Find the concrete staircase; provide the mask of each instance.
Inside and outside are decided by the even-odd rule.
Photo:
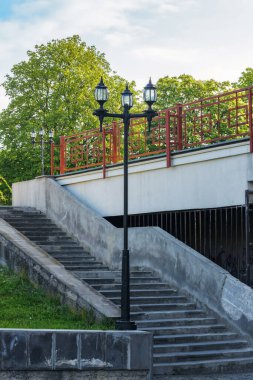
[[[181,294],[179,290],[172,288],[158,277],[150,270],[139,268],[132,268],[130,280],[131,310],[131,319],[135,321],[139,329],[152,332],[154,337],[153,366],[154,378],[165,379],[168,374],[220,373],[224,372],[247,371],[253,369],[253,348],[244,337],[217,317],[214,313],[197,304],[188,296]],[[66,234],[44,215],[36,210],[30,209],[26,210],[8,207],[0,207],[0,217],[4,219],[28,238],[64,265],[67,270],[71,271],[83,281],[87,283],[120,307],[121,276],[120,271],[111,270],[93,257],[80,246],[77,241]]]

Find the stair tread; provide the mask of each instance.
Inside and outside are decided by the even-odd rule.
[[[187,366],[187,367],[192,365],[194,366],[206,364],[215,364],[215,365],[227,363],[236,362],[241,362],[243,361],[248,362],[253,364],[253,356],[252,358],[248,357],[244,358],[240,357],[238,358],[229,358],[215,359],[213,358],[195,361],[177,362],[157,363],[153,363],[153,368],[160,367],[182,367],[183,365]]]
[[[179,357],[196,356],[198,357],[208,355],[218,355],[222,353],[223,354],[236,353],[252,353],[253,356],[253,349],[249,347],[245,348],[223,349],[222,351],[212,350],[197,351],[183,352],[177,351],[179,352],[167,353],[156,353],[152,356],[155,358],[172,358],[175,356]]]
[[[177,299],[182,300],[187,300],[187,298],[183,296],[171,295],[163,295],[165,296],[160,296],[159,299],[165,299],[165,300],[169,299],[173,300]],[[135,296],[130,298],[132,299],[130,300],[148,300],[157,298],[158,297],[150,296]],[[120,297],[110,297],[110,300],[119,300],[122,298]]]
[[[207,345],[211,346],[235,344],[248,344],[247,340],[233,339],[231,340],[219,341],[215,341],[195,342],[180,343],[174,344],[154,344],[153,349],[154,347],[154,350],[162,348],[170,347],[172,349],[186,348],[195,347],[203,347]]]
[[[168,339],[171,338],[175,339],[176,338],[192,338],[196,337],[207,338],[211,338],[213,337],[222,335],[224,337],[234,336],[235,338],[237,335],[237,334],[233,332],[229,332],[225,331],[226,332],[222,332],[214,333],[216,332],[208,333],[200,333],[182,334],[172,334],[174,335],[167,334],[154,336],[154,340]]]
[[[140,307],[147,306],[164,306],[162,307],[170,306],[170,307],[174,305],[175,306],[184,306],[188,305],[186,306],[192,305],[190,306],[195,306],[195,303],[191,302],[179,302],[177,303],[164,303],[158,304],[160,303],[156,304],[157,303],[149,304],[136,304],[134,305],[135,307],[140,306]]]
[[[226,328],[226,326],[222,324],[211,324],[209,325],[196,325],[190,326],[186,325],[178,326],[171,326],[153,327],[149,327],[145,328],[145,331],[151,331],[160,329],[158,330],[160,331],[167,330],[184,329],[197,329],[220,328]]]
[[[166,319],[146,320],[142,320],[138,322],[138,325],[140,325],[143,323],[149,323],[149,324],[162,322],[163,323],[169,322],[168,323],[177,321],[178,322],[195,321],[208,321],[206,320],[216,321],[216,318],[212,317],[202,317],[204,318],[198,317],[187,317],[185,318],[176,318]]]

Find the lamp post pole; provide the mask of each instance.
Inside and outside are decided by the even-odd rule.
[[[130,269],[129,260],[128,237],[128,141],[130,122],[131,118],[147,118],[149,130],[150,129],[152,118],[158,114],[151,108],[157,97],[156,89],[152,84],[150,79],[149,83],[144,89],[143,93],[145,102],[148,104],[149,108],[142,113],[132,114],[129,111],[133,104],[133,99],[132,94],[129,90],[127,84],[122,96],[123,114],[110,113],[102,107],[108,99],[108,89],[104,84],[102,78],[95,90],[95,98],[101,107],[93,112],[100,120],[100,131],[102,131],[102,126],[104,118],[107,117],[119,118],[123,120],[124,126],[124,203],[123,226],[124,240],[122,254],[122,272],[121,295],[121,316],[120,320],[116,321],[116,329],[121,330],[136,330],[136,324],[130,320]]]
[[[51,129],[48,134],[49,140],[47,141],[45,141],[44,137],[45,133],[44,129],[40,129],[39,133],[40,139],[38,142],[34,139],[36,139],[36,132],[34,131],[31,132],[31,143],[34,145],[38,143],[39,145],[40,143],[41,151],[41,175],[43,176],[45,173],[45,168],[44,170],[45,165],[44,154],[45,144],[50,143],[48,144],[52,144],[53,142],[53,132]]]

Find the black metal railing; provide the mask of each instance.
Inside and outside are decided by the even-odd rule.
[[[129,227],[159,226],[186,244],[202,254],[217,264],[245,283],[250,284],[250,267],[252,264],[252,247],[253,237],[251,237],[253,229],[253,215],[252,204],[249,202],[243,205],[219,208],[172,211],[129,215]],[[117,227],[122,227],[122,216],[116,216],[105,218]]]

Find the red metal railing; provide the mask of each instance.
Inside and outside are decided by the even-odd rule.
[[[214,143],[246,137],[250,137],[250,151],[253,152],[252,105],[252,97],[253,87],[236,90],[185,104],[180,104],[159,112],[157,117],[153,118],[151,131],[149,133],[145,119],[132,119],[129,134],[129,160],[165,153],[167,158],[167,166],[171,166],[171,152],[204,146]],[[123,161],[123,124],[119,122],[115,122],[103,128],[102,134],[97,130],[87,130],[81,133],[70,136],[61,136],[59,146],[52,145],[51,156],[51,174],[71,172],[89,168],[102,167],[104,178],[106,173],[106,166]]]

